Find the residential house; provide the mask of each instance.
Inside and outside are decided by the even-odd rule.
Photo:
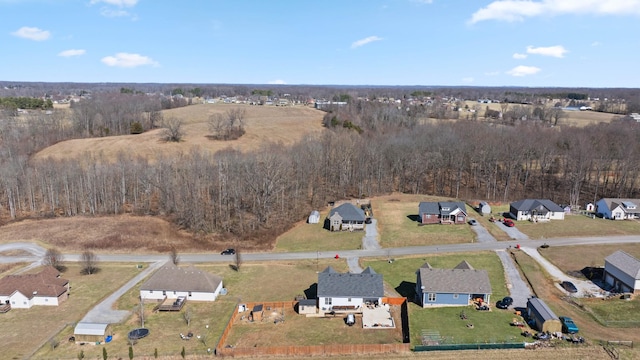
[[[328,227],[330,231],[343,231],[364,230],[366,217],[364,211],[360,208],[350,203],[344,203],[330,210],[328,220]]]
[[[368,267],[360,273],[340,273],[336,271],[331,267],[328,267],[318,274],[317,292],[318,306],[322,312],[341,311],[362,311],[362,306],[366,304],[381,304],[384,295],[383,278],[381,274],[377,274],[374,270]]]
[[[467,213],[465,204],[462,202],[420,202],[418,212],[419,210],[419,219],[421,224],[434,224],[438,223],[443,224],[462,224],[466,223]]]
[[[420,304],[424,307],[465,306],[472,304],[476,299],[480,299],[484,302],[490,302],[490,297],[492,290],[488,274],[486,270],[475,270],[468,262],[464,261],[452,269],[447,269],[433,268],[428,262],[421,266],[416,272],[417,277],[416,284],[416,294]]]
[[[57,306],[68,298],[69,292],[69,281],[60,277],[60,272],[51,266],[47,266],[43,270],[36,274],[7,275],[0,280],[0,304],[9,305],[13,308],[30,308],[35,305]]]
[[[565,213],[563,208],[552,201],[547,199],[525,199],[514,202],[510,204],[510,216],[519,221],[524,220],[539,221],[560,220],[564,220]]]
[[[632,199],[610,198],[602,198],[596,202],[596,207],[595,212],[600,216],[606,219],[618,220],[635,219],[640,218],[640,209],[637,204],[640,204],[640,199]]]
[[[182,298],[186,300],[197,301],[215,301],[222,289],[223,285],[222,278],[218,276],[200,270],[191,265],[184,267],[179,267],[172,263],[167,263],[158,269],[140,288],[140,298],[143,300],[154,300],[175,299]]]
[[[623,251],[619,250],[605,258],[604,276],[604,280],[607,285],[611,286],[615,292],[634,293],[640,293],[640,260]]]
[[[531,324],[536,325],[534,327],[543,332],[551,332],[553,333],[562,331],[562,325],[559,319],[542,299],[534,297],[527,300],[527,316]]]

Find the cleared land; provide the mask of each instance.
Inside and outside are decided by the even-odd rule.
[[[235,104],[200,104],[162,111],[164,118],[174,117],[183,120],[184,139],[179,143],[168,143],[160,140],[162,129],[158,129],[137,135],[127,135],[98,138],[79,139],[64,141],[44,149],[33,157],[37,159],[51,158],[62,159],[91,156],[95,158],[103,157],[107,160],[114,160],[122,150],[149,159],[156,159],[162,156],[173,156],[180,153],[186,153],[195,148],[214,152],[229,148],[246,151],[258,149],[265,142],[281,143],[287,146],[300,140],[306,135],[317,134],[323,130],[322,121],[324,112],[305,106],[286,107],[241,105]],[[209,117],[214,114],[222,114],[228,110],[239,108],[246,110],[245,123],[246,132],[240,139],[231,141],[218,141],[210,140],[205,136],[210,134],[207,122]]]
[[[0,315],[4,330],[0,332],[0,342],[2,346],[2,358],[13,359],[31,358],[30,354],[42,346],[51,349],[51,345],[48,341],[69,324],[73,324],[80,320],[88,311],[103,298],[110,294],[120,287],[140,271],[132,264],[101,264],[99,273],[89,275],[81,275],[79,264],[69,264],[62,277],[69,280],[71,285],[70,295],[68,299],[56,307],[42,306],[35,306],[29,309],[13,309],[6,313]],[[77,352],[69,354],[73,357],[78,353]]]

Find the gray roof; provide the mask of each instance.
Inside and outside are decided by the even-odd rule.
[[[419,202],[419,215],[426,214],[449,215],[457,209],[462,210],[467,215],[466,206],[463,202]]]
[[[511,207],[512,207],[518,211],[531,211],[535,210],[540,211],[538,212],[547,210],[553,212],[561,212],[565,211],[558,205],[552,201],[547,199],[524,199],[511,203]]]
[[[361,273],[357,274],[351,273],[338,273],[333,268],[329,267],[318,274],[318,288],[317,293],[318,297],[349,297],[378,298],[384,296],[383,278],[381,274],[377,274],[374,270],[368,267]]]
[[[626,212],[631,213],[640,213],[640,207],[637,206],[640,204],[640,199],[615,198],[602,198],[610,211],[619,206]],[[636,205],[636,209],[628,209],[629,205]]]
[[[558,318],[553,311],[549,308],[545,302],[538,298],[529,298],[527,305],[529,308],[533,308],[540,316],[544,321],[551,320],[558,320]]]
[[[605,258],[605,261],[608,262],[626,274],[637,280],[640,279],[640,261],[631,255],[623,251],[619,250]]]
[[[170,262],[161,267],[141,286],[140,290],[167,291],[182,291],[205,292],[214,292],[222,281],[221,277],[200,270],[191,265],[184,268],[179,267]]]
[[[365,214],[363,210],[350,203],[345,203],[330,210],[329,217],[337,213],[341,216],[343,220],[352,221],[365,221]]]
[[[103,323],[94,323],[78,322],[74,330],[74,335],[94,335],[101,336],[105,335],[106,330],[109,324]]]
[[[308,306],[312,306],[316,305],[317,300],[315,299],[303,299],[298,301],[299,305]]]
[[[486,270],[461,269],[440,269],[421,267],[419,273],[423,293],[458,293],[481,294],[488,294],[492,293],[491,285],[488,274]]]
[[[473,270],[475,269],[465,260],[462,261],[462,262],[457,265],[454,269]]]

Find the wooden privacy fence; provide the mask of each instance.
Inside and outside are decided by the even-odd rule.
[[[408,318],[403,315],[403,326],[406,320],[406,343],[380,344],[342,344],[326,345],[304,346],[275,346],[267,347],[227,348],[225,345],[234,323],[239,315],[239,306],[236,306],[234,311],[227,324],[216,346],[215,353],[217,356],[240,357],[272,355],[283,356],[299,356],[363,354],[403,353],[410,352],[411,348],[408,342]],[[263,309],[294,308],[298,301],[283,301],[279,302],[249,302],[245,303],[245,312],[250,312],[255,305],[263,305]],[[406,310],[406,298],[390,298],[384,297],[381,302],[392,305],[401,305]]]
[[[401,344],[355,344],[333,345],[301,346],[279,346],[256,348],[223,348],[215,353],[219,356],[262,356],[266,355],[289,356],[319,356],[323,355],[368,354],[395,353],[405,353],[410,351],[410,344]]]

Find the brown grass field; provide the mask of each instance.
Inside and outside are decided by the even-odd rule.
[[[286,107],[264,106],[255,106],[236,104],[199,104],[163,111],[163,116],[167,118],[174,117],[183,120],[184,138],[180,143],[168,143],[161,140],[162,129],[157,129],[138,135],[127,135],[98,138],[79,139],[64,141],[44,149],[33,157],[37,159],[52,158],[59,159],[92,156],[96,158],[103,157],[108,160],[114,160],[122,150],[149,159],[181,153],[186,153],[195,148],[215,152],[222,149],[231,148],[243,151],[255,150],[262,144],[266,142],[280,143],[288,145],[300,140],[307,135],[318,134],[323,130],[322,119],[324,112],[306,106]],[[226,111],[233,108],[241,108],[246,110],[245,125],[246,132],[239,140],[229,141],[219,141],[209,140],[206,136],[209,132],[207,123],[209,116]]]

